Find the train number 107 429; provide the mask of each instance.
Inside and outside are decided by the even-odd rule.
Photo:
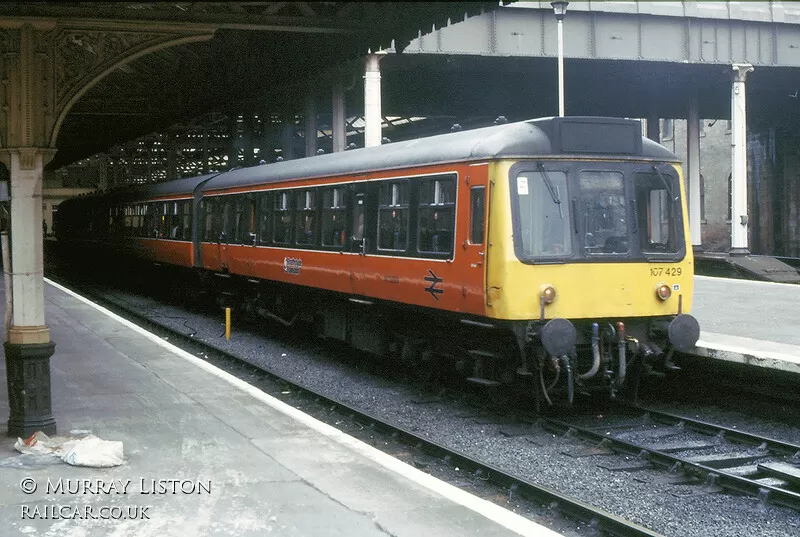
[[[650,276],[680,276],[682,273],[682,267],[650,267]]]

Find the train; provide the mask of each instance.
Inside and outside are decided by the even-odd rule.
[[[213,293],[222,303],[290,327],[298,323],[312,324],[316,335],[407,364],[413,369],[442,368],[486,389],[523,388],[541,404],[572,403],[578,394],[603,393],[615,398],[622,390],[635,391],[642,371],[672,369],[672,353],[691,351],[699,337],[700,326],[692,314],[693,260],[680,158],[643,135],[639,120],[598,117],[547,117],[463,131],[84,195],[62,202],[57,209],[56,238],[79,259],[105,262],[112,270],[135,263],[171,269],[172,284]]]

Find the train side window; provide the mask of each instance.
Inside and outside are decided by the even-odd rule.
[[[141,210],[139,204],[132,204],[131,207],[131,237],[138,237],[141,225]]]
[[[227,216],[225,221],[226,223],[225,231],[227,242],[231,244],[242,244],[247,242],[242,235],[249,232],[249,212],[246,208],[245,200],[243,195],[229,196],[226,205]],[[247,224],[244,223],[246,218]],[[244,213],[248,213],[246,217]]]
[[[220,219],[216,206],[220,204],[220,200],[217,198],[205,198],[203,202],[204,208],[204,227],[203,242],[217,242],[221,230]]]
[[[262,245],[270,244],[272,240],[271,228],[272,216],[271,193],[267,192],[258,193],[258,227],[257,231],[258,243]]]
[[[127,236],[133,236],[133,226],[134,216],[133,207],[130,205],[125,205],[123,209],[124,209],[124,234]]]
[[[182,240],[192,240],[192,203],[191,199],[186,201],[182,202],[181,218],[181,226],[182,230],[180,235]]]
[[[148,204],[138,204],[137,207],[138,208],[139,222],[137,230],[137,236],[145,238],[152,236],[151,229],[150,220],[150,215],[149,208]]]
[[[439,178],[419,183],[418,233],[418,251],[426,253],[451,253],[453,248],[453,235],[455,220],[455,178],[450,177],[446,178]]]
[[[323,246],[342,248],[345,243],[346,212],[345,193],[345,188],[341,186],[327,188],[322,190],[323,199],[322,220],[322,238],[321,242]]]
[[[150,203],[143,206],[144,210],[144,214],[142,232],[142,237],[153,238],[159,238],[159,229],[161,212],[160,212],[162,204],[158,203]]]
[[[378,250],[405,251],[408,244],[409,204],[408,181],[400,182],[386,182],[379,187],[378,241]]]
[[[482,186],[478,187],[472,187],[470,193],[470,243],[475,244],[482,244],[485,230],[485,187]]]
[[[234,223],[234,196],[225,196],[220,198],[218,209],[220,213],[220,227],[217,239],[218,242],[229,243],[235,240],[233,225]]]
[[[292,219],[291,196],[291,191],[284,191],[282,192],[277,192],[274,197],[273,212],[273,231],[274,229],[273,239],[275,244],[289,244],[291,241]]]
[[[317,227],[318,222],[316,204],[316,190],[301,190],[296,197],[297,208],[296,219],[296,232],[295,236],[296,244],[301,245],[312,245],[316,243]]]
[[[172,201],[167,204],[167,217],[168,227],[166,237],[175,240],[184,240],[186,238],[184,227],[184,212],[188,202],[184,201]]]
[[[175,202],[162,202],[164,203],[155,204],[158,210],[156,227],[158,231],[156,236],[159,238],[169,238],[169,234],[171,226],[172,214],[172,207]]]
[[[253,195],[242,195],[237,198],[236,205],[236,213],[235,217],[236,221],[236,239],[239,244],[254,245],[255,216],[254,211],[254,199]]]

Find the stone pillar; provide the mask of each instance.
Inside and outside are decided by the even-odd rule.
[[[337,78],[333,85],[332,96],[332,119],[331,124],[333,148],[332,149],[333,152],[340,152],[345,150],[347,134],[346,134],[345,111],[345,99],[343,82],[341,78]]]
[[[308,157],[316,155],[317,147],[317,129],[316,106],[316,101],[314,95],[309,94],[306,98],[304,129],[305,149],[305,156]]]
[[[364,97],[365,109],[364,113],[365,123],[365,147],[369,147],[380,146],[382,137],[381,129],[382,125],[381,94],[381,79],[379,66],[379,62],[386,54],[384,51],[377,53],[372,53],[367,56],[365,62],[366,66],[364,80]]]
[[[690,97],[687,119],[687,179],[689,223],[692,246],[695,251],[702,251],[701,224],[701,213],[700,156],[700,133],[697,92]]]
[[[51,342],[49,330],[45,324],[44,309],[42,212],[42,180],[44,163],[51,158],[53,152],[34,148],[13,148],[4,150],[4,159],[9,165],[11,189],[11,293],[13,300],[11,323],[4,345],[6,360],[10,413],[8,424],[8,436],[26,437],[38,430],[55,435],[56,427],[51,408],[49,361],[56,345]]]
[[[747,135],[745,81],[748,73],[754,70],[751,64],[733,64],[731,104],[732,181],[731,193],[732,199],[731,230],[731,255],[749,255],[748,236],[749,224],[747,190]]]

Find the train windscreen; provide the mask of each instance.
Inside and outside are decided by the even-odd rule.
[[[657,261],[681,259],[685,253],[678,175],[671,166],[658,167],[640,163],[606,162],[555,162],[521,163],[513,169],[510,177],[515,252],[524,261],[550,263],[604,258],[608,261],[638,259]]]

